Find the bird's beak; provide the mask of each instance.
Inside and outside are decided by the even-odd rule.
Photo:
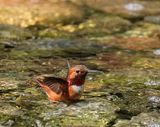
[[[88,69],[88,71],[87,69],[88,73],[103,73],[103,71],[96,70],[92,70]]]
[[[71,67],[69,60],[67,60],[67,63],[68,71]]]

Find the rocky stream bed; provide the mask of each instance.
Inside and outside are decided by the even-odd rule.
[[[160,0],[137,0],[133,1],[129,0],[68,0],[64,1],[50,0],[1,0],[0,3],[0,91],[0,127],[160,127],[160,7]],[[44,92],[33,79],[34,76],[42,74],[51,74],[56,76],[65,77],[67,72],[66,60],[70,61],[71,65],[82,64],[86,65],[88,68],[101,71],[101,73],[91,74],[87,76],[84,93],[80,101],[72,104],[67,104],[62,102],[56,103],[50,102]]]

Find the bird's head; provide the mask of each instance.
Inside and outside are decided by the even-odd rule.
[[[72,85],[73,83],[78,85],[82,85],[84,83],[86,75],[87,75],[88,71],[87,67],[83,65],[76,65],[72,67],[69,69],[68,77],[68,81],[71,82]]]

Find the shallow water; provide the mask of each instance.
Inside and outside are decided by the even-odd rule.
[[[115,6],[112,1],[97,1],[74,1],[70,0],[74,3],[66,2],[46,2],[44,5],[43,1],[37,2],[26,3],[18,1],[12,7],[13,1],[4,2],[4,6],[0,10],[4,18],[0,18],[0,84],[0,126],[5,127],[42,127],[71,126],[116,127],[149,127],[160,126],[160,59],[159,55],[160,43],[160,25],[157,21],[160,2],[156,0],[152,2],[146,1],[138,1],[134,4],[129,1],[116,1],[118,4],[114,13]],[[42,74],[51,74],[56,76],[65,77],[67,72],[66,60],[70,61],[71,65],[82,64],[86,65],[88,68],[100,71],[102,73],[89,74],[86,80],[84,93],[80,101],[72,104],[67,104],[62,102],[58,103],[51,103],[44,92],[33,79],[34,76]],[[65,6],[69,13],[62,11],[58,11]],[[54,10],[59,12],[58,16],[54,15]],[[132,12],[127,9],[137,10]],[[10,20],[5,21],[8,16]],[[40,10],[45,8],[45,12]],[[152,19],[150,15],[154,15]],[[28,3],[31,8],[28,8]],[[143,7],[143,12],[141,6]]]

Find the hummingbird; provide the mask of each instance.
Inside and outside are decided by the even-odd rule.
[[[86,75],[87,77],[88,72],[96,72],[96,70],[90,70],[84,65],[76,65],[71,67],[68,61],[67,60],[68,69],[68,73],[65,79],[57,77],[40,76],[36,77],[36,81],[43,89],[46,93],[49,99],[54,102],[57,101],[71,101],[71,102],[79,100],[84,90],[84,86]]]

